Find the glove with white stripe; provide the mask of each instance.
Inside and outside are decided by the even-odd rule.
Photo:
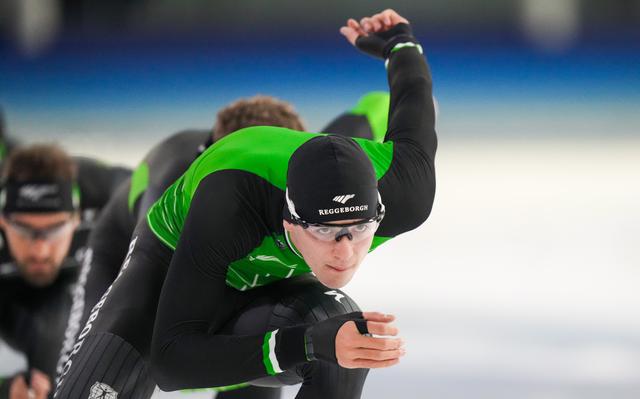
[[[413,35],[410,25],[405,23],[398,23],[389,30],[378,32],[371,32],[366,36],[359,36],[355,42],[356,47],[363,52],[377,58],[388,59],[393,49],[400,43],[408,43],[408,45],[419,47],[419,43]]]

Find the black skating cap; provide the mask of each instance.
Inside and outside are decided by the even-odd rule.
[[[316,137],[306,142],[293,153],[289,161],[287,176],[287,189],[284,210],[284,218],[290,222],[297,219],[312,223],[327,223],[342,220],[374,218],[377,214],[378,199],[377,180],[372,163],[360,146],[352,139],[334,135]]]

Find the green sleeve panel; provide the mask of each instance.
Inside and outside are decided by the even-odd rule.
[[[362,97],[360,99],[356,105],[350,112],[351,114],[364,116],[367,118],[373,134],[373,141],[382,143],[384,140],[388,125],[388,117],[390,101],[390,96],[388,92],[378,91],[368,93]]]
[[[270,236],[266,236],[260,246],[256,247],[252,252],[245,257],[231,263],[227,273],[226,280],[226,284],[241,291],[269,284],[278,280],[289,278],[310,272],[311,270],[304,260],[285,247],[277,244],[284,242],[285,237],[279,235],[275,237]],[[375,236],[369,251],[373,251],[378,246],[390,239],[390,237],[381,237]]]
[[[144,193],[148,186],[149,182],[149,167],[146,162],[142,162],[134,171],[131,177],[131,185],[128,198],[128,207],[130,212],[133,212],[134,205],[138,198]]]
[[[231,263],[228,270],[226,281],[228,285],[242,291],[271,283],[271,282],[311,272],[305,261],[289,250],[278,245],[277,241],[282,242],[285,240],[284,236],[266,236],[261,244],[245,257]]]
[[[188,210],[188,203],[185,199],[184,190],[184,183],[185,175],[183,175],[167,189],[163,195],[152,205],[147,214],[147,221],[150,228],[159,239],[171,249],[175,250]]]

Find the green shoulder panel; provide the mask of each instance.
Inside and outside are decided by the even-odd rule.
[[[367,118],[373,134],[373,141],[381,143],[384,139],[388,125],[388,117],[390,101],[390,96],[388,92],[380,91],[374,91],[367,94],[360,98],[357,104],[350,112],[355,115],[361,115]]]
[[[200,182],[208,175],[223,170],[243,170],[261,177],[280,189],[285,190],[288,161],[292,153],[302,144],[315,136],[314,134],[275,127],[260,126],[242,129],[217,141],[198,157],[181,177],[169,187],[150,209],[147,215],[148,224],[161,241],[174,250],[177,243],[193,196]]]
[[[288,165],[291,156],[302,144],[319,134],[310,133],[275,127],[253,127],[243,129],[224,138],[216,143],[194,162],[185,175],[185,187],[190,197],[194,194],[201,180],[210,174],[221,170],[230,169],[243,170],[261,177],[280,189],[285,190]],[[378,179],[382,177],[389,167],[392,159],[392,142],[378,143],[365,139],[354,139],[363,149],[371,159]]]
[[[227,136],[217,142],[200,155],[183,175],[167,189],[163,195],[156,201],[147,214],[148,224],[159,239],[172,249],[176,247],[193,196],[200,182],[211,173],[223,170],[242,170],[261,177],[283,191],[286,187],[286,178],[289,159],[297,148],[317,134],[296,131],[284,128],[259,126],[247,128]],[[355,139],[371,159],[378,179],[382,178],[390,166],[393,152],[393,142],[379,143],[364,139]],[[241,285],[238,280],[231,285]]]
[[[218,141],[200,156],[191,166],[185,175],[185,188],[192,197],[200,182],[208,175],[217,171],[228,169],[243,170],[261,177],[280,189],[284,190],[286,186],[286,177],[289,159],[292,153],[305,142],[316,136],[314,134],[276,127],[261,126],[242,129]]]
[[[391,165],[393,154],[393,142],[389,141],[384,143],[378,143],[370,140],[358,138],[352,139],[358,143],[368,156],[372,163],[375,171],[377,180],[380,180],[386,173]]]

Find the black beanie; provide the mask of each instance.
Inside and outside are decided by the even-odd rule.
[[[311,223],[328,223],[341,220],[362,219],[369,219],[377,216],[378,198],[377,180],[372,163],[361,147],[351,138],[333,135],[315,137],[302,145],[292,155],[288,164],[286,196],[284,210],[284,218],[289,221],[299,219]]]

